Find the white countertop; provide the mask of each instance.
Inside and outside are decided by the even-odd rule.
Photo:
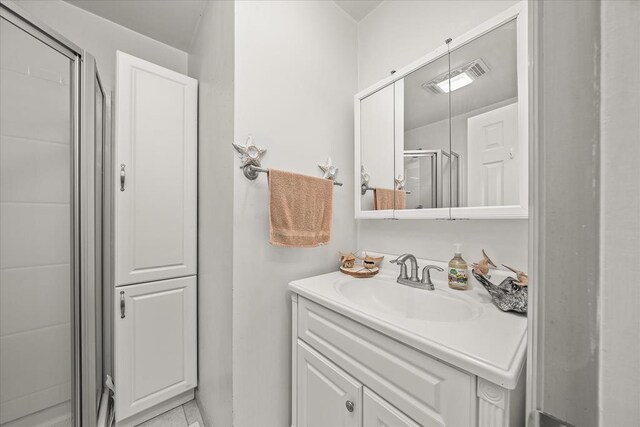
[[[527,319],[525,315],[509,312],[503,312],[494,306],[488,293],[469,273],[469,280],[473,288],[466,291],[449,290],[446,281],[446,263],[418,260],[420,267],[431,264],[445,268],[444,272],[431,271],[431,275],[437,292],[447,292],[449,296],[461,298],[477,308],[477,315],[469,320],[448,322],[444,321],[431,321],[403,318],[354,303],[340,291],[338,284],[351,276],[336,272],[293,281],[288,285],[291,290],[300,295],[449,364],[509,389],[515,388],[525,362]],[[396,256],[386,255],[376,279],[395,282],[400,268],[389,263]],[[493,270],[491,281],[498,285],[506,276],[508,272]],[[418,290],[427,293],[432,291]],[[369,279],[354,279],[365,281]]]

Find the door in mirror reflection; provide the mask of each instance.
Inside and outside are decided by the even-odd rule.
[[[458,169],[459,156],[450,150],[449,96],[443,89],[447,87],[449,64],[447,54],[414,71],[402,80],[403,94],[402,106],[404,111],[400,115],[403,121],[401,137],[396,140],[396,145],[400,145],[399,155],[401,161],[398,167],[405,181],[406,201],[406,209],[422,209],[447,208],[451,206],[451,201],[457,199],[455,191],[452,198],[451,183],[457,184],[458,180],[451,177],[451,168]]]
[[[520,204],[519,196],[520,180],[524,179],[521,174],[526,174],[526,168],[522,168],[519,155],[526,149],[525,141],[518,141],[518,92],[516,19],[498,27],[450,52],[451,72],[450,96],[451,108],[451,140],[452,152],[459,155],[459,171],[452,170],[452,179],[459,178],[459,207],[507,206]],[[452,197],[457,196],[452,186]]]

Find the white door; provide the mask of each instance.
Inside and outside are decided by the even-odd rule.
[[[392,405],[370,390],[364,387],[363,408],[363,426],[370,427],[419,427],[419,425]]]
[[[116,417],[119,421],[191,389],[197,385],[196,302],[196,276],[121,287],[115,289],[115,347]]]
[[[469,118],[467,124],[468,164],[467,181],[468,207],[482,206],[520,205],[518,178],[520,174],[518,157],[519,153],[518,140],[518,102]]]
[[[116,103],[115,226],[115,257],[116,285],[122,285],[185,276],[196,273],[196,249],[197,121],[197,80],[117,51]]]
[[[298,339],[298,356],[297,391],[298,413],[297,427],[361,427],[362,411],[362,385],[303,342]]]

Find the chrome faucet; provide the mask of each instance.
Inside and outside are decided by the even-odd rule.
[[[398,283],[409,284],[400,281],[406,281],[412,283],[419,283],[418,274],[418,266],[417,261],[414,255],[406,253],[393,260],[389,261],[395,264],[400,265],[401,268],[399,277],[397,278]],[[411,265],[411,276],[410,279],[407,275],[406,261],[409,260]]]
[[[406,253],[391,261],[390,262],[400,266],[400,273],[397,279],[397,283],[422,289],[431,290],[435,289],[430,277],[430,269],[435,269],[439,271],[445,271],[441,268],[433,265],[428,265],[423,268],[422,277],[422,281],[418,277],[418,266],[417,261],[414,255]],[[411,266],[411,277],[408,276],[406,262],[409,261]]]

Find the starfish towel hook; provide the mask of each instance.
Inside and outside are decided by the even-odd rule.
[[[254,144],[253,139],[251,135],[249,135],[244,146],[234,143],[232,145],[240,155],[241,163],[240,169],[249,165],[260,166],[260,160],[262,156],[266,153],[266,149],[258,147]]]

